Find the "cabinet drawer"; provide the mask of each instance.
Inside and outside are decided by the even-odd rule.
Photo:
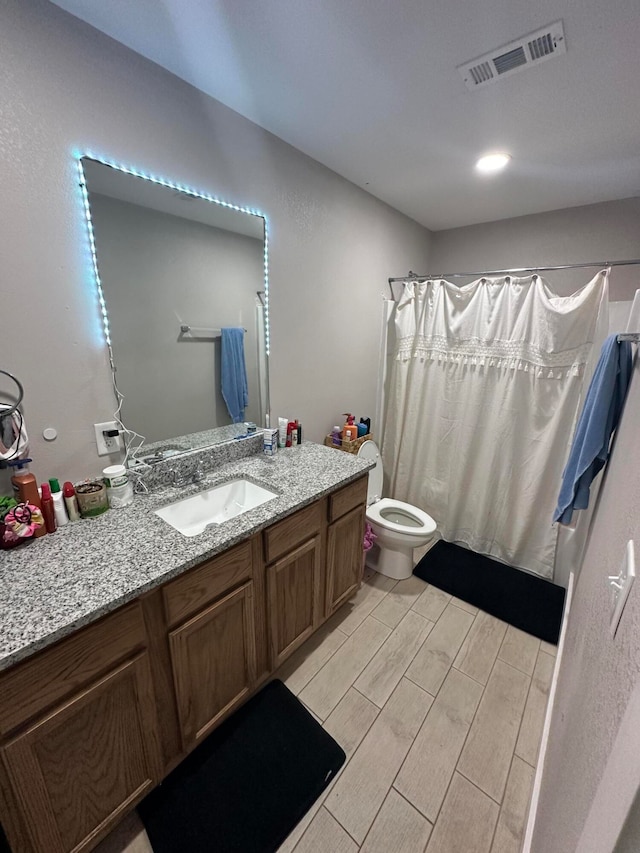
[[[270,563],[320,531],[322,524],[322,501],[318,501],[310,505],[277,523],[264,531],[264,549],[266,562]]]
[[[365,504],[367,496],[368,475],[365,476],[335,492],[329,496],[329,522],[332,522],[344,515],[352,509],[361,504]]]
[[[111,614],[0,675],[0,735],[4,735],[92,682],[112,665],[124,659],[134,651],[147,645],[141,606],[137,601]]]
[[[237,585],[250,579],[252,575],[251,542],[247,541],[196,567],[163,587],[167,621],[171,628],[206,606]]]

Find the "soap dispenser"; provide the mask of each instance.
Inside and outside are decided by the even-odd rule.
[[[342,437],[343,441],[352,441],[357,439],[358,435],[357,425],[355,423],[355,419],[353,415],[345,412],[344,416],[348,419],[342,429]]]

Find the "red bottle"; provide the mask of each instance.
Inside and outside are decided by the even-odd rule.
[[[41,508],[47,533],[51,533],[55,532],[57,527],[54,510],[54,504],[49,483],[43,483],[41,487]]]
[[[15,497],[19,503],[27,503],[35,506],[41,509],[41,499],[38,492],[36,477],[32,473],[15,474],[11,479],[14,487]],[[42,525],[35,530],[34,539],[47,534],[46,527]]]

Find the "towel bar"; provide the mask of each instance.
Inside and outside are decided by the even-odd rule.
[[[194,335],[197,335],[201,340],[212,339],[217,339],[221,337],[221,329],[196,327],[192,327],[187,324],[180,324],[180,337],[186,336],[190,336],[194,339]],[[244,330],[245,334],[247,331],[245,328]]]

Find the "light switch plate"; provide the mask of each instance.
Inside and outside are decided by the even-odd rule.
[[[610,629],[612,636],[615,636],[621,617],[624,608],[635,577],[635,557],[634,540],[629,540],[626,547],[618,576],[609,576],[609,580],[612,592],[612,600],[611,604],[612,610]]]

